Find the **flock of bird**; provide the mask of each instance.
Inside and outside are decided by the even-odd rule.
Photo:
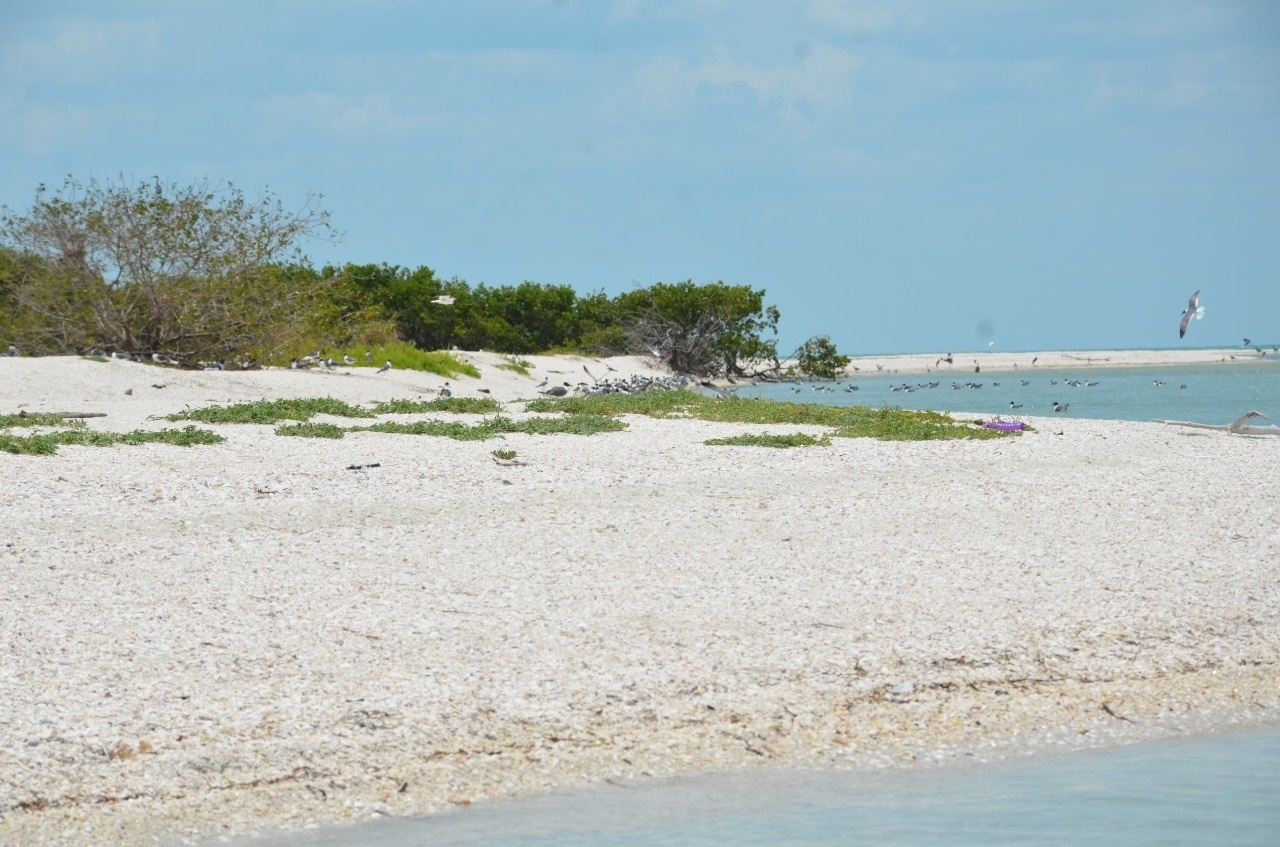
[[[615,370],[610,366],[606,366],[606,374],[603,378],[597,378],[584,364],[583,369],[592,382],[580,381],[575,384],[565,381],[558,385],[549,385],[550,378],[545,378],[536,386],[540,394],[552,397],[562,397],[572,394],[583,396],[642,393],[651,390],[687,389],[696,383],[721,395],[727,395],[726,391],[708,381],[700,381],[688,373],[669,376],[653,376],[637,375],[609,377],[607,373]]]

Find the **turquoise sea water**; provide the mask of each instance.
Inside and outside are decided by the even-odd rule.
[[[1280,353],[1274,359],[1175,366],[1045,368],[973,372],[972,367],[937,370],[927,374],[860,374],[834,382],[779,383],[737,388],[738,396],[840,405],[895,406],[903,408],[1007,416],[1053,416],[1144,421],[1158,419],[1185,420],[1215,424],[1229,423],[1248,410],[1258,410],[1280,425]],[[1054,413],[1053,403],[1068,403],[1066,412]]]
[[[1280,844],[1280,725],[1107,749],[1055,754],[990,764],[869,772],[795,771],[746,771],[665,781],[641,787],[483,803],[425,818],[384,820],[243,843],[276,847],[335,847],[339,845],[465,847],[648,847],[734,845],[833,847],[837,845],[1095,845],[1121,847]]]

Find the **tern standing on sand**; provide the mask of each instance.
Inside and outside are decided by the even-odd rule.
[[[1203,317],[1205,309],[1199,306],[1199,293],[1198,289],[1189,299],[1187,307],[1183,310],[1181,318],[1179,333],[1180,338],[1184,337],[1190,321],[1193,317],[1199,319]]]

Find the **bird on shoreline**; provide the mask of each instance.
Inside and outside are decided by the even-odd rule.
[[[391,369],[392,365],[389,359],[379,369],[376,373],[383,373]]]
[[[20,350],[13,344],[9,345],[7,355],[10,357],[16,357],[20,356]]]
[[[1179,329],[1179,338],[1184,337],[1190,322],[1192,318],[1201,319],[1205,312],[1204,308],[1199,305],[1199,289],[1189,297],[1187,308],[1183,309]]]

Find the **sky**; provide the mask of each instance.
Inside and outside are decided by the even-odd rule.
[[[1223,0],[859,2],[851,0],[521,0],[458,2],[275,0],[200,2],[0,0],[0,206],[29,210],[38,185],[80,180],[231,181],[249,192],[267,188],[292,208],[321,193],[343,240],[302,245],[315,264],[386,263],[495,286],[531,281],[612,295],[658,282],[724,282],[762,290],[781,313],[777,346],[784,355],[813,335],[828,335],[843,354],[1238,346],[1244,337],[1280,345],[1280,3]],[[1207,314],[1178,339],[1179,315],[1196,289]]]

